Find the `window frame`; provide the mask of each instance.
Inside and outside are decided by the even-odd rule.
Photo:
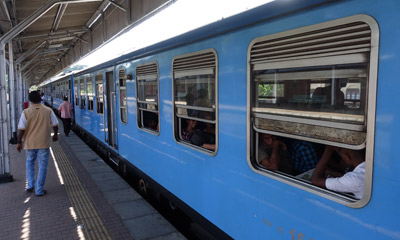
[[[87,96],[86,91],[86,78],[84,76],[80,76],[82,77],[79,77],[79,88],[80,104],[80,109],[86,109],[86,100]],[[80,87],[83,85],[83,88]],[[83,89],[83,94],[82,92]]]
[[[247,162],[250,168],[256,173],[287,184],[322,197],[352,208],[361,208],[368,204],[371,197],[372,187],[372,180],[374,148],[375,123],[376,103],[377,75],[378,67],[379,27],[375,19],[368,15],[361,14],[338,19],[334,20],[283,32],[263,36],[254,39],[249,45],[247,55],[247,148]],[[365,156],[366,169],[365,174],[365,187],[363,199],[358,200],[339,193],[320,188],[309,183],[306,183],[294,177],[284,175],[277,172],[262,169],[255,164],[253,157],[256,153],[254,150],[255,135],[254,137],[252,110],[253,105],[252,100],[252,63],[250,62],[252,47],[258,42],[299,34],[336,26],[356,22],[361,22],[368,25],[371,31],[370,50],[370,56],[368,61],[369,67],[367,84],[366,115],[367,120],[366,125]],[[280,134],[275,131],[259,131],[261,132],[286,137],[309,141],[311,139],[300,136],[295,137],[288,134]],[[331,142],[315,141],[314,142],[323,144],[336,145]],[[274,64],[279,66],[279,63]]]
[[[79,94],[80,94],[79,87],[79,78],[75,78],[74,76],[73,80],[74,90],[74,95],[75,107],[78,106],[80,106],[80,102],[79,104],[80,99]]]
[[[172,77],[172,96],[173,112],[172,110],[173,118],[173,133],[174,139],[177,143],[189,148],[193,149],[206,154],[210,156],[216,156],[218,152],[218,145],[219,139],[218,135],[219,129],[219,114],[218,107],[219,109],[218,100],[218,70],[219,66],[218,61],[218,55],[216,50],[212,48],[202,50],[176,56],[173,58],[171,67]],[[186,141],[181,140],[182,138],[180,128],[182,117],[177,116],[177,107],[175,101],[175,95],[176,83],[175,76],[181,74],[176,74],[174,70],[174,64],[177,59],[183,59],[183,58],[205,54],[212,53],[215,59],[214,83],[215,109],[214,108],[215,116],[215,149],[214,151],[206,149],[202,147],[197,146]],[[186,119],[199,120],[203,122],[208,122],[204,119],[200,119],[188,116]],[[198,72],[196,69],[194,70],[185,70],[191,72]],[[201,110],[203,107],[196,107]],[[178,130],[179,137],[176,135]],[[204,69],[209,69],[208,67]],[[198,71],[203,71],[202,69]]]
[[[159,80],[159,66],[157,61],[153,61],[155,62],[150,62],[142,64],[137,65],[135,69],[135,76],[136,96],[137,118],[137,124],[138,128],[142,130],[158,136],[160,133],[160,103],[159,99],[160,97]],[[141,110],[139,106],[140,103],[150,104],[154,105],[152,103],[140,102],[139,97],[139,82],[138,75],[139,75],[137,69],[143,67],[152,67],[150,66],[155,65],[156,71],[156,78],[157,96],[157,100],[155,103],[156,108],[157,106],[157,110],[151,111],[147,111],[150,112],[156,113],[158,121],[158,129],[156,130],[151,129],[144,126],[143,122],[144,120],[142,116],[143,116],[143,112],[147,110]]]
[[[128,122],[128,106],[127,89],[128,75],[125,68],[120,68],[118,71],[118,80],[117,84],[118,88],[119,112],[120,119],[121,123],[125,124],[125,126]],[[125,108],[121,106],[121,86],[120,82],[121,80],[125,81],[125,85],[124,88],[126,96],[125,99]],[[123,121],[121,111],[122,113],[122,109],[126,109],[125,110],[126,122]],[[123,70],[123,78],[121,78],[121,73]]]
[[[94,75],[94,85],[95,87],[94,91],[96,103],[96,113],[100,115],[104,115],[104,77],[103,73],[98,73]],[[98,91],[98,84],[100,81],[103,86],[103,90],[100,97],[99,95],[100,95]],[[99,103],[103,103],[102,104],[101,112],[99,112]],[[98,77],[101,77],[101,80],[97,80]],[[101,98],[102,102],[100,102],[100,100]]]
[[[91,74],[86,74],[88,75],[85,75],[86,82],[86,86],[87,104],[87,110],[93,112],[94,112],[94,101],[95,95],[93,87],[93,79]],[[89,93],[89,87],[91,87],[91,93]],[[90,81],[90,85],[89,83]],[[91,98],[93,99],[90,99]]]

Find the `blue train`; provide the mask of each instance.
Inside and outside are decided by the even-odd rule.
[[[396,78],[400,73],[400,48],[396,41],[400,38],[400,2],[395,0],[281,1],[270,3],[146,48],[129,53],[113,60],[60,79],[42,87],[47,103],[57,109],[64,94],[74,103],[76,127],[93,141],[118,167],[123,174],[135,174],[143,188],[155,189],[181,209],[196,213],[234,239],[400,239],[400,206],[400,163],[397,159],[399,125],[396,119],[400,118],[398,90],[400,83]],[[365,162],[365,173],[360,194],[328,190],[314,185],[310,180],[316,163],[306,169],[297,162],[290,146],[299,141],[314,147],[315,157],[319,159],[327,146],[337,149],[348,149],[361,153]],[[278,142],[280,160],[285,158],[292,169],[287,170],[280,166],[273,168],[262,165],[265,135]],[[340,158],[335,157],[336,170],[345,173]]]

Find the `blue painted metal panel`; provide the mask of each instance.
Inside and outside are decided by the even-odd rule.
[[[360,238],[360,232],[365,239],[399,238],[399,225],[395,219],[388,217],[388,210],[396,216],[400,213],[395,200],[399,198],[399,190],[393,182],[399,180],[398,174],[399,164],[395,162],[396,156],[392,155],[389,140],[376,144],[376,151],[385,150],[387,156],[381,161],[377,154],[375,158],[374,179],[374,193],[370,203],[365,208],[353,209],[255,173],[250,170],[246,161],[246,112],[247,50],[250,43],[254,38],[357,14],[370,14],[380,23],[380,17],[390,18],[382,23],[399,18],[392,9],[391,17],[385,7],[373,1],[368,2],[346,1],[330,6],[325,6],[279,18],[267,23],[230,33],[226,36],[214,38],[148,57],[145,61],[159,61],[160,69],[160,100],[161,127],[160,135],[156,136],[143,132],[133,124],[121,138],[121,154],[139,168],[233,237],[239,239],[281,239],[302,236],[306,239],[349,239]],[[216,49],[219,61],[219,150],[216,157],[211,157],[173,142],[171,59],[177,55],[209,48]],[[393,24],[380,24],[381,38],[381,54],[389,51],[385,65],[380,62],[379,79],[386,79],[385,74],[393,74],[391,69],[398,59],[394,51],[399,52],[396,46],[388,43],[384,46],[383,38],[393,39]],[[390,98],[383,100],[378,90],[377,138],[384,132],[391,137],[390,132],[384,130],[379,122],[382,117],[390,117],[391,121],[385,124],[395,129],[394,118],[400,114],[387,105]],[[379,90],[386,85],[392,86],[391,90],[385,88],[384,92],[394,94],[395,78],[391,78],[390,84],[378,82]],[[136,111],[130,112],[129,119],[136,119]],[[389,170],[388,166],[394,166],[389,179],[387,175]],[[392,199],[390,206],[383,203],[386,199]],[[382,169],[379,165],[385,163],[386,169]],[[387,115],[381,115],[380,111],[387,111]],[[136,105],[132,98],[130,105]],[[391,186],[392,191],[388,191],[387,186]]]
[[[63,100],[55,97],[53,97],[53,108],[55,109],[59,109],[59,106],[62,104]]]

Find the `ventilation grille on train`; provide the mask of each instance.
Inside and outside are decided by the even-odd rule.
[[[124,79],[125,77],[125,71],[126,70],[123,69],[119,70],[119,76],[118,74],[119,78],[120,79]]]
[[[315,58],[347,54],[364,53],[369,52],[371,47],[371,32],[370,28],[367,24],[359,22],[353,23],[300,33],[287,36],[282,36],[258,42],[254,44],[251,50],[251,64],[285,61]]]
[[[145,75],[157,75],[158,71],[157,68],[157,64],[155,63],[146,65],[140,66],[139,65],[136,69],[136,75],[137,77]]]
[[[215,58],[215,54],[211,52],[207,52],[205,53],[199,54],[186,57],[178,58],[174,60],[173,68],[174,72],[177,71],[184,71],[189,70],[204,69],[215,68],[216,62]]]

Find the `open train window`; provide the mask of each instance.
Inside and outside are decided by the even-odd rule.
[[[74,95],[75,105],[78,106],[79,106],[79,99],[78,84],[79,80],[77,79],[75,79],[74,82]]]
[[[127,123],[127,96],[126,85],[127,77],[124,69],[120,69],[122,70],[119,70],[119,94],[120,116],[121,122],[126,123]]]
[[[87,88],[88,104],[88,110],[93,111],[94,107],[94,99],[93,84],[91,75],[87,75],[86,78]]]
[[[85,86],[85,82],[84,78],[80,78],[79,81],[80,79],[80,86],[79,84],[80,88],[79,86],[80,94],[80,107],[81,109],[85,109],[86,107],[86,97]]]
[[[378,38],[378,30],[376,22],[366,14],[342,19],[254,39],[249,48],[249,74],[248,84],[250,91],[248,102],[250,112],[248,126],[250,137],[248,141],[249,164],[254,171],[353,207],[362,207],[369,201],[371,189],[374,136]],[[313,171],[326,146],[361,152],[366,164],[365,190],[361,201],[353,195],[325,190],[314,186],[310,182]],[[306,148],[314,150],[312,160],[301,159],[299,151]],[[271,143],[276,143],[277,152],[271,162],[272,147]],[[277,155],[281,159],[288,159],[286,164],[282,162],[274,163]],[[287,151],[288,156],[281,155]],[[331,157],[338,158],[338,154]],[[287,169],[287,164],[292,166]],[[332,161],[341,162],[337,159]]]
[[[59,98],[58,93],[58,85],[60,84],[56,83],[54,86],[54,96],[57,98]]]
[[[139,128],[145,129],[149,130],[153,132],[159,132],[159,95],[158,72],[158,67],[157,63],[151,63],[149,64],[141,65],[136,67],[136,80],[137,98],[138,124]]]
[[[98,114],[103,114],[104,111],[103,106],[104,106],[103,101],[104,103],[103,96],[103,92],[104,94],[103,87],[103,74],[97,74],[95,77],[95,82],[96,100],[96,110]]]
[[[173,100],[174,104],[174,134],[175,138],[178,142],[206,152],[210,154],[215,154],[217,144],[217,101],[217,55],[214,49],[209,49],[176,57],[173,61],[173,92],[174,96]]]

